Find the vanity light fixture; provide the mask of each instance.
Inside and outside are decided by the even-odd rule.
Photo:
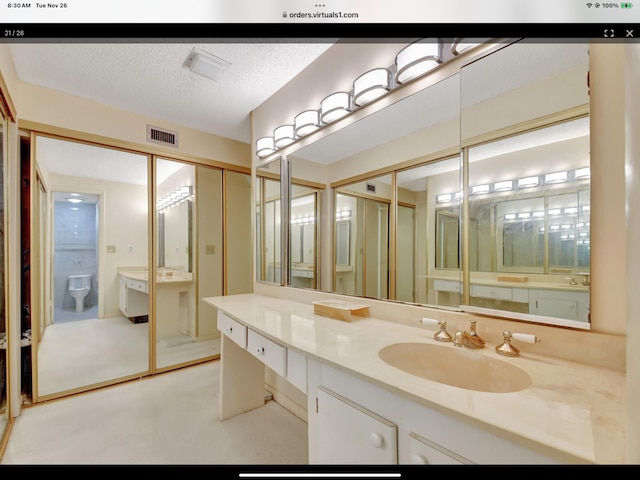
[[[307,110],[298,114],[294,119],[294,132],[297,137],[301,137],[307,135],[320,128],[320,121],[319,112],[316,110]]]
[[[353,83],[353,101],[355,105],[362,106],[382,96],[391,90],[391,76],[389,70],[385,68],[375,68],[359,76]]]
[[[561,172],[557,172],[546,174],[545,176],[544,183],[547,184],[552,184],[566,182],[568,179],[568,173],[565,171],[559,171]]]
[[[575,226],[572,224],[562,224],[561,228],[564,230],[572,229]]]
[[[274,134],[273,138],[275,147],[280,148],[287,146],[295,141],[295,137],[294,126],[290,124],[282,125],[278,127],[274,130]]]
[[[346,218],[351,217],[351,210],[344,210],[342,211],[336,211],[336,217],[339,218]]]
[[[352,100],[351,95],[346,92],[336,92],[324,98],[321,102],[320,111],[320,115],[322,122],[327,123],[333,122],[347,115],[353,111]]]
[[[486,184],[482,185],[471,186],[471,193],[472,195],[485,194],[489,193],[490,189],[490,185]]]
[[[171,192],[167,194],[157,201],[156,208],[159,211],[161,211],[178,204],[187,199],[191,196],[192,192],[192,186],[182,186]]]
[[[543,211],[536,211],[531,215],[535,218],[540,218],[545,216],[545,212]]]
[[[421,76],[431,71],[439,66],[442,62],[442,41],[438,38],[425,38],[416,41],[403,48],[397,55],[395,60],[396,68],[395,80],[399,85]]]
[[[457,56],[472,50],[485,43],[491,39],[487,38],[480,39],[468,38],[455,38],[451,46],[451,50],[452,54]]]
[[[439,194],[441,195],[437,195],[436,200],[437,203],[446,203],[451,202],[452,198],[452,195],[450,194]]]
[[[564,214],[567,215],[573,215],[577,214],[578,210],[577,207],[568,207],[564,209]]]
[[[269,155],[275,152],[274,137],[263,137],[258,139],[256,143],[256,154],[261,158]]]
[[[577,180],[590,178],[590,167],[583,167],[585,168],[580,168],[575,170],[574,175],[575,173],[574,178]]]
[[[515,220],[517,216],[515,213],[508,213],[510,214],[505,214],[504,217],[505,220]]]
[[[551,209],[548,211],[549,215],[560,215],[562,213],[561,209]]]
[[[519,179],[518,180],[518,188],[526,188],[536,186],[539,184],[539,178],[536,176],[529,176],[531,177],[527,177]]]
[[[531,213],[529,212],[521,212],[523,213],[518,213],[518,219],[527,219],[531,217]]]
[[[509,180],[508,181],[504,181],[498,182],[494,184],[494,191],[497,192],[504,191],[508,191],[512,190],[513,186],[513,181]]]
[[[585,212],[590,212],[590,205],[583,205],[582,207],[582,211]]]
[[[560,230],[560,225],[550,225],[549,228],[549,230]]]

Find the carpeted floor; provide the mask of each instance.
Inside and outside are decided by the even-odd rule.
[[[24,408],[14,423],[1,465],[38,465],[42,464],[73,465],[132,464],[149,465],[303,465],[308,463],[307,424],[272,400],[268,401],[265,406],[222,422],[218,420],[219,360],[202,364]]]

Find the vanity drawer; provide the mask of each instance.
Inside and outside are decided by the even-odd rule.
[[[127,286],[128,288],[145,293],[148,293],[147,282],[130,279],[126,279]]]
[[[512,299],[512,288],[499,287],[480,285],[471,285],[471,297],[486,298],[511,301]]]
[[[244,349],[247,345],[247,327],[238,322],[220,311],[218,311],[218,329],[224,334]]]
[[[461,283],[457,281],[444,280],[440,280],[436,279],[434,282],[434,289],[438,291],[443,291],[459,293],[461,292]]]
[[[280,345],[249,329],[247,339],[247,350],[253,355],[264,363],[278,374],[286,378],[286,363],[287,351],[286,347]]]

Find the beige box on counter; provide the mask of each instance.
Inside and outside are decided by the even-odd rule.
[[[366,305],[337,300],[325,300],[321,301],[316,301],[312,302],[314,306],[314,314],[350,322],[353,316],[365,317],[369,317],[369,307]]]
[[[516,275],[498,275],[497,278],[498,281],[509,282],[527,282],[528,280],[528,276]]]

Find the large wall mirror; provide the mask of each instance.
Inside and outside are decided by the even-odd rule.
[[[333,203],[330,213],[331,242],[321,241],[320,257],[333,259],[329,267],[323,260],[321,271],[329,271],[332,282],[319,285],[323,290],[490,314],[515,319],[585,329],[589,329],[589,154],[588,45],[527,43],[523,41],[498,46],[489,54],[466,63],[428,84],[423,89],[342,127],[287,155],[295,169],[298,162],[317,179],[320,170],[331,187]],[[388,257],[377,248],[377,264],[368,271],[376,275],[375,289],[367,289],[366,244],[358,245],[359,216],[374,199],[363,194],[360,187],[386,178],[393,193],[381,202],[388,205]],[[352,246],[345,255],[346,238]],[[343,224],[349,218],[349,235]],[[378,225],[376,240],[384,229]],[[384,209],[376,208],[378,220]]]
[[[585,329],[589,329],[590,273],[590,154],[588,78],[589,58],[587,44],[544,44],[519,41],[461,69],[461,129],[468,179],[464,193],[467,199],[467,224],[463,226],[463,257],[468,263],[468,293],[463,300],[466,310],[476,311]]]
[[[2,108],[0,108],[0,225],[0,338],[0,440],[1,442],[9,419],[8,396],[8,373],[9,369],[8,362],[8,345],[7,330],[6,285],[5,264],[6,260],[5,249],[6,242],[5,237],[6,230],[4,193],[5,189],[6,155],[8,142],[5,137],[8,126],[8,122],[5,116]]]

